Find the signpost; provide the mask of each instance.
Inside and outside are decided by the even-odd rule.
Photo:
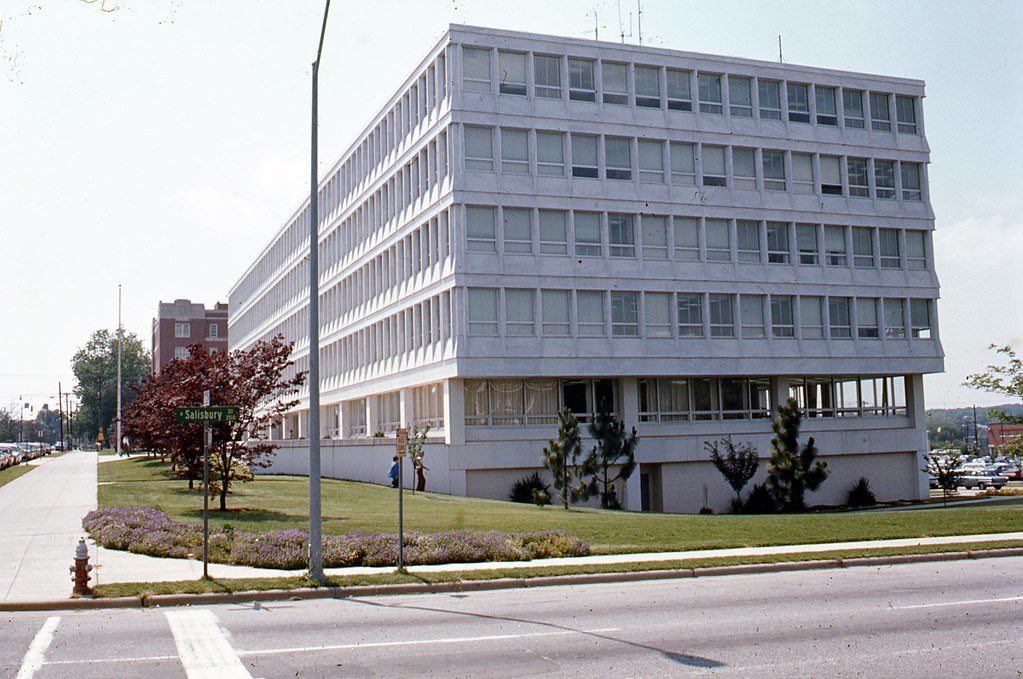
[[[398,572],[405,572],[403,548],[403,466],[404,457],[407,455],[408,437],[408,428],[398,427],[396,431],[396,455],[398,459],[398,531],[399,535],[398,564]]]
[[[235,406],[210,406],[210,390],[205,390],[203,394],[203,407],[177,407],[175,411],[176,420],[180,423],[203,423],[203,576],[204,580],[209,579],[208,572],[208,545],[209,463],[209,449],[212,445],[212,431],[210,427],[210,423],[229,423],[237,420],[239,407]]]

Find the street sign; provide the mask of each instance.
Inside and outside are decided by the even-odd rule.
[[[408,429],[399,427],[396,431],[396,454],[399,456],[404,456],[407,454],[408,436]]]
[[[206,406],[204,407],[180,407],[176,408],[176,420],[180,423],[218,423],[233,422],[238,419],[238,406]]]

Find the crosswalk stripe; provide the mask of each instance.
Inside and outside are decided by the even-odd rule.
[[[183,609],[185,610],[166,611],[165,615],[174,637],[179,656],[189,679],[252,679],[227,638],[227,632],[221,625],[212,611],[205,609]]]
[[[31,679],[44,663],[45,659],[45,654],[51,643],[61,618],[57,616],[48,617],[44,624],[37,633],[24,657],[16,679]]]

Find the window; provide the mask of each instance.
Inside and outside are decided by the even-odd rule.
[[[731,116],[740,117],[752,117],[752,107],[751,80],[745,77],[729,76],[728,80],[729,90],[729,108]]]
[[[605,171],[607,179],[622,180],[628,180],[632,179],[631,164],[631,155],[630,140],[626,138],[605,137],[605,158],[606,166]]]
[[[731,261],[729,229],[728,221],[723,219],[708,219],[705,220],[706,254],[707,259],[711,261]]]
[[[718,415],[719,406],[718,389],[718,380],[714,379],[689,379],[692,391],[692,403],[693,419],[702,420],[715,419]]]
[[[570,334],[570,299],[568,290],[545,290],[541,290],[542,320],[542,334],[546,336],[566,336]]]
[[[834,126],[838,124],[836,93],[835,88],[819,86],[815,86],[816,119],[818,124]]]
[[[764,295],[741,295],[740,300],[741,334],[745,338],[761,338],[766,337],[764,315]]]
[[[772,336],[776,338],[791,338],[795,337],[794,303],[794,298],[790,296],[778,295],[771,295],[771,314]]]
[[[174,348],[174,359],[189,359],[189,349],[186,347],[178,346]]]
[[[698,75],[699,97],[699,109],[701,113],[707,113],[720,114],[723,112],[722,101],[722,95],[721,76],[717,74],[708,74],[702,73]]]
[[[632,214],[622,214],[608,213],[609,242],[610,257],[635,257],[635,234]]]
[[[897,229],[885,229],[883,228],[878,230],[879,240],[880,262],[881,268],[901,268],[901,263],[899,241],[899,233]]]
[[[768,262],[773,263],[790,263],[790,251],[789,224],[781,222],[767,222],[767,238]]]
[[[691,111],[692,105],[690,79],[690,72],[671,69],[666,69],[666,83],[667,107],[672,110]]]
[[[506,335],[534,335],[535,331],[533,291],[526,289],[505,289],[505,311]]]
[[[839,157],[821,155],[820,160],[821,186],[821,193],[825,195],[843,195]]]
[[[598,178],[597,146],[597,137],[588,135],[572,134],[572,177]]]
[[[639,315],[638,311],[639,301],[639,294],[635,292],[611,292],[611,308],[612,336],[639,336]]]
[[[566,212],[562,211],[540,210],[539,215],[540,239],[540,253],[545,254],[567,254],[567,243]]]
[[[643,259],[668,259],[667,217],[662,216],[642,215],[641,219],[643,254]],[[609,226],[611,217],[609,215]]]
[[[926,245],[926,231],[908,230],[905,233],[907,261],[907,268],[910,270],[927,270]]]
[[[852,337],[851,328],[850,298],[832,297],[828,301],[828,305],[830,325],[830,335],[832,339],[846,339]]]
[[[711,337],[735,337],[734,296],[725,294],[709,294],[709,310],[710,332]]]
[[[672,337],[671,322],[671,293],[662,293],[646,292],[644,296],[645,333],[647,337]]]
[[[879,337],[879,331],[876,304],[877,300],[873,298],[859,298],[856,300],[857,322],[857,333],[858,337],[867,339]]]
[[[889,338],[906,338],[903,302],[903,300],[898,298],[885,298],[883,301],[883,308],[885,332],[885,336]]]
[[[824,338],[824,329],[822,307],[822,298],[814,296],[805,296],[800,298],[800,310],[801,332],[803,338],[809,339]]]
[[[703,337],[702,305],[702,294],[679,293],[677,297],[678,331],[680,337]]]
[[[177,322],[174,324],[175,338],[191,338],[191,324],[188,322]]]
[[[782,120],[782,114],[780,92],[780,83],[776,81],[765,80],[759,79],[758,84],[759,106],[759,115],[761,119],[778,120]]]
[[[906,96],[901,96],[897,95],[895,98],[896,102],[897,124],[898,132],[902,133],[917,134],[917,130],[915,104],[915,98]]]
[[[753,149],[741,148],[732,148],[733,166],[733,184],[736,189],[744,189],[757,190],[756,175],[755,155]]]
[[[903,200],[912,201],[922,201],[922,196],[920,170],[920,164],[915,163],[901,162],[902,196]]]
[[[219,338],[219,327],[217,323],[210,323],[208,330],[208,338]]]
[[[500,79],[499,90],[501,94],[526,95],[526,54],[519,53],[499,51],[498,55],[499,59]]]
[[[784,151],[771,151],[765,150],[761,152],[764,170],[764,187],[767,190],[780,191],[787,191],[786,180]]]
[[[504,253],[532,253],[532,237],[530,221],[530,213],[529,209],[509,208],[503,208],[503,223]]]
[[[849,195],[859,197],[869,197],[869,185],[866,159],[862,158],[847,158],[847,166],[849,189]]]
[[[848,253],[845,234],[845,228],[841,226],[834,226],[826,225],[824,228],[826,259],[828,266],[848,266]]]
[[[788,117],[790,121],[810,123],[809,100],[809,85],[798,83],[787,83]]]
[[[660,91],[660,69],[656,67],[642,66],[635,66],[634,71],[635,97],[636,106],[654,108],[660,108],[661,104]]]
[[[465,150],[465,166],[467,170],[494,171],[493,139],[493,128],[465,126],[464,130]]]
[[[682,143],[671,142],[670,147],[671,173],[671,180],[672,184],[683,185],[695,185],[696,179],[694,152],[694,144]]]
[[[524,174],[529,174],[528,139],[528,134],[526,130],[521,130],[501,128],[501,171],[505,173]]]
[[[463,86],[466,91],[491,92],[490,55],[490,50],[463,46],[462,54],[463,76]]]
[[[560,58],[555,56],[534,55],[534,92],[536,97],[545,98],[561,98]]]
[[[884,160],[874,160],[875,174],[875,185],[876,197],[880,199],[896,199],[895,173],[895,165],[894,161]]]
[[[596,96],[594,69],[594,61],[570,58],[568,62],[569,72],[569,96],[571,100],[595,102]]]
[[[604,293],[599,291],[577,291],[577,298],[578,334],[582,336],[605,336],[604,321]]]
[[[565,164],[564,152],[563,133],[559,132],[552,132],[536,131],[537,159],[537,174],[548,176],[563,176]]]
[[[793,182],[793,192],[800,194],[813,194],[815,190],[812,163],[812,156],[808,154],[792,153],[791,155]]]
[[[846,128],[864,129],[865,125],[863,102],[863,92],[854,90],[843,90],[844,123]]]
[[[575,236],[575,255],[580,256],[602,256],[602,247],[600,213],[575,212],[574,216]]]
[[[927,339],[931,339],[931,328],[929,308],[929,300],[925,299],[910,299],[911,332],[913,338]]]
[[[798,253],[798,263],[801,265],[814,265],[818,264],[818,238],[816,225],[812,224],[796,224],[796,242]]]
[[[674,259],[681,261],[696,261],[700,259],[699,246],[699,223],[697,219],[686,217],[673,217]]]
[[[689,419],[690,403],[688,381],[684,379],[658,379],[656,396],[658,401],[662,421],[684,421]]]
[[[874,131],[891,131],[891,122],[889,106],[889,97],[887,94],[871,92],[869,95],[871,114],[871,126]]]
[[[658,141],[638,140],[639,174],[640,181],[646,183],[664,183],[663,143]]]
[[[737,248],[737,257],[739,262],[753,262],[758,263],[762,261],[761,256],[760,233],[760,223],[756,221],[746,220],[737,220],[736,224],[737,236],[736,246]]]
[[[468,289],[468,301],[469,335],[498,335],[497,308],[497,289],[489,288],[469,288]]]
[[[601,62],[602,78],[602,99],[604,104],[611,104],[628,105],[627,68],[626,64],[619,63]]]
[[[867,227],[853,227],[852,231],[853,247],[853,262],[855,267],[862,268],[870,268],[874,267],[874,254],[872,233],[872,229]]]
[[[727,186],[727,182],[725,168],[725,148],[718,146],[705,146],[701,146],[703,178],[703,185],[722,187]]]
[[[495,215],[495,209],[490,207],[480,207],[468,206],[466,210],[467,234],[467,251],[496,252]]]

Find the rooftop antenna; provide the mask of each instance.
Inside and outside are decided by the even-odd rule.
[[[594,22],[594,40],[599,40],[599,23],[598,14],[595,8],[593,12]]]
[[[783,60],[782,45],[782,36],[778,34],[778,44],[779,62],[784,64]]]
[[[617,4],[618,10],[619,19],[619,23],[621,42],[625,44],[625,37],[632,37],[632,15],[630,12],[629,16],[630,22],[629,27],[629,31],[627,34],[624,30],[624,25],[622,21],[621,14],[621,0],[618,0]]]
[[[642,28],[641,19],[643,11],[642,9],[641,0],[637,0],[637,27],[638,41],[639,45],[643,45],[642,36]]]

